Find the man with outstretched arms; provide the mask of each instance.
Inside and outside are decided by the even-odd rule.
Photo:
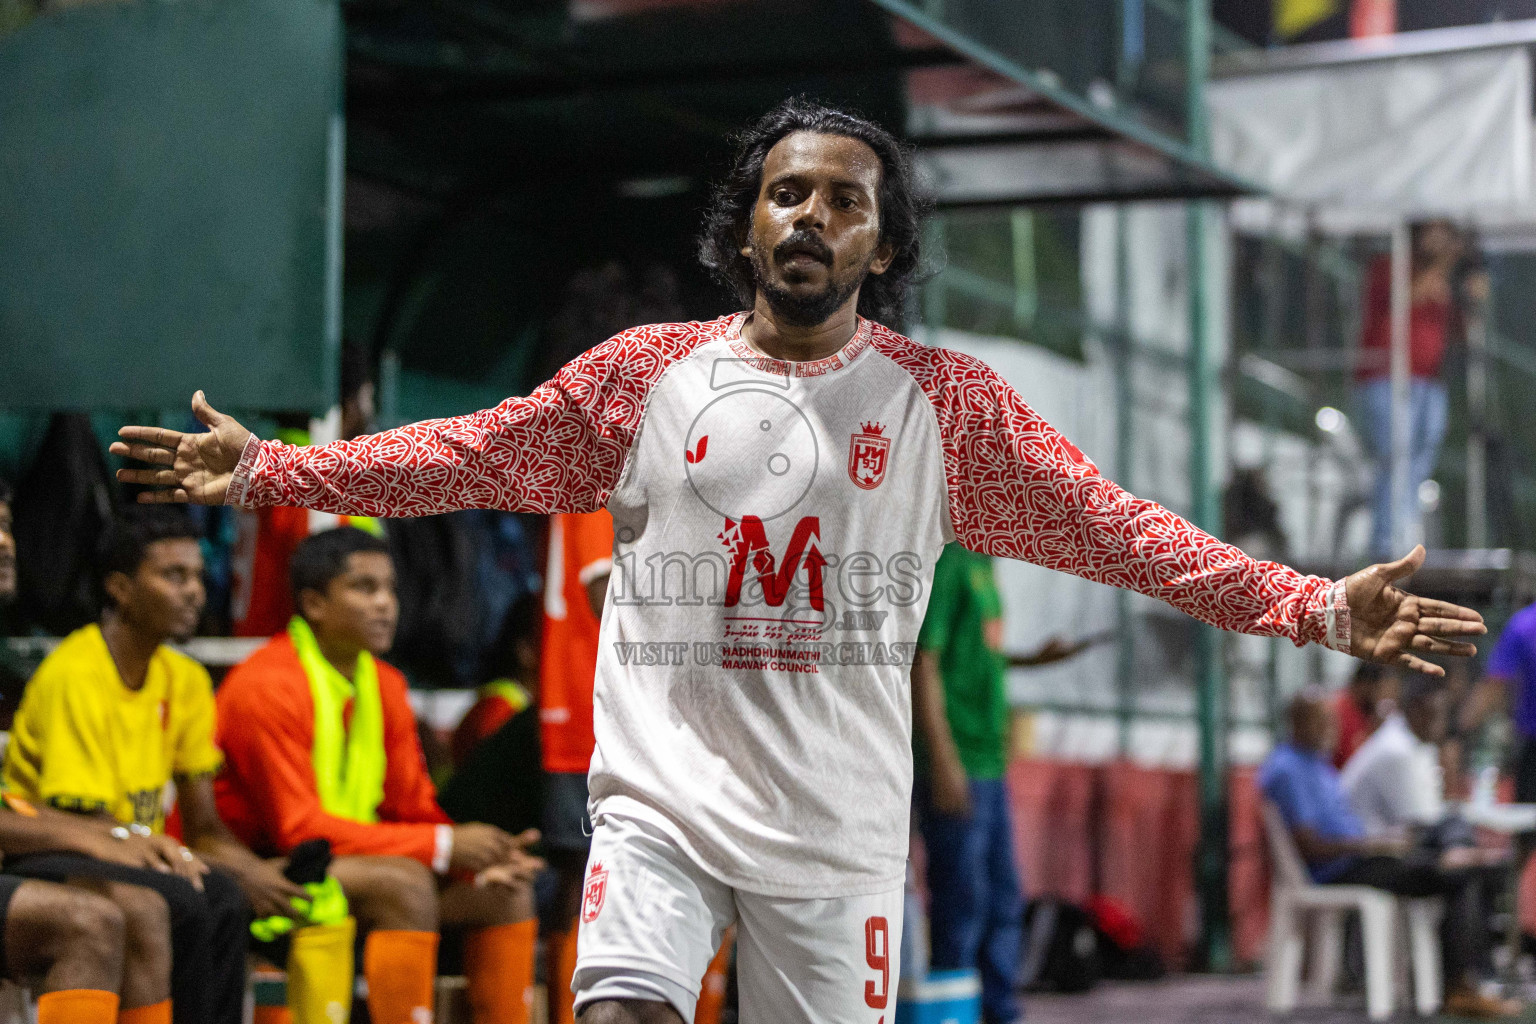
[[[921,211],[907,154],[883,128],[846,114],[792,99],[753,125],[707,216],[701,256],[751,307],[715,321],[634,327],[580,356],[532,394],[485,411],[308,449],[261,441],[195,395],[205,434],[130,426],[113,451],[152,464],[120,476],[160,488],[147,500],[299,505],[344,514],[403,517],[477,506],[538,512],[610,510],[615,528],[614,564],[602,621],[590,787],[595,832],[584,890],[575,991],[583,1024],[690,1020],[703,972],[726,925],[738,923],[738,983],[746,1021],[879,1022],[893,1018],[911,782],[909,673],[935,561],[948,540],[987,554],[1017,558],[1155,596],[1219,627],[1330,645],[1365,658],[1435,672],[1418,654],[1473,652],[1461,638],[1485,631],[1476,612],[1409,596],[1389,584],[1415,568],[1422,553],[1333,582],[1253,560],[1160,507],[1119,490],[982,362],[892,332],[918,265]]]

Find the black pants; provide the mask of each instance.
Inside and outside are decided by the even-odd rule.
[[[8,917],[9,907],[12,899],[24,880],[7,873],[0,875],[0,973],[9,976],[9,969],[6,963],[4,944],[4,936]]]
[[[1488,958],[1479,873],[1474,871],[1443,871],[1432,861],[1412,858],[1368,857],[1355,863],[1332,883],[1337,884],[1366,885],[1400,896],[1417,898],[1440,896],[1446,902],[1441,931],[1445,978],[1448,986],[1471,983]]]
[[[215,869],[205,876],[202,893],[178,876],[107,863],[73,853],[35,855],[6,861],[6,873],[55,882],[78,877],[98,878],[147,887],[162,895],[168,905],[172,932],[172,991],[174,1024],[241,1024],[246,977],[246,958],[250,912],[244,896],[232,878]]]

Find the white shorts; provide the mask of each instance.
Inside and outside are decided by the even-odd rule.
[[[670,1002],[686,1022],[692,1022],[702,979],[728,925],[737,924],[737,975],[742,1024],[879,1024],[894,1021],[903,903],[902,886],[878,894],[822,899],[773,898],[732,889],[703,871],[664,832],[643,821],[606,814],[596,823],[583,893],[573,991],[578,1012],[585,1004],[608,999],[633,999]]]

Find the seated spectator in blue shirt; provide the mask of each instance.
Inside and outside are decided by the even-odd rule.
[[[1290,741],[1278,745],[1260,769],[1257,781],[1266,799],[1276,806],[1314,880],[1322,884],[1364,885],[1407,897],[1443,896],[1448,907],[1441,927],[1447,992],[1444,1009],[1449,1015],[1491,1019],[1518,1012],[1518,1004],[1481,995],[1477,965],[1487,963],[1485,936],[1475,898],[1469,896],[1470,873],[1444,869],[1434,854],[1412,855],[1408,844],[1398,837],[1367,837],[1365,827],[1349,805],[1337,771],[1330,762],[1336,725],[1332,706],[1322,689],[1306,688],[1288,706]]]
[[[1333,709],[1320,692],[1308,690],[1298,694],[1289,707],[1291,741],[1279,744],[1261,767],[1257,781],[1267,800],[1274,804],[1293,835],[1296,846],[1316,882],[1330,883],[1366,856],[1397,852],[1396,846],[1367,840],[1363,825],[1348,804],[1339,776],[1329,758],[1337,727]]]

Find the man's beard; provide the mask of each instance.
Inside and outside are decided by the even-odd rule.
[[[832,268],[832,255],[818,237],[809,232],[795,232],[773,249],[773,256],[765,255],[764,247],[753,246],[751,261],[755,286],[779,321],[787,325],[799,327],[815,327],[825,322],[858,290],[867,274],[868,262],[863,271],[842,282],[837,281]],[[828,269],[828,283],[821,291],[810,294],[797,294],[775,284],[771,278],[770,258],[802,245],[815,245],[825,256]]]

